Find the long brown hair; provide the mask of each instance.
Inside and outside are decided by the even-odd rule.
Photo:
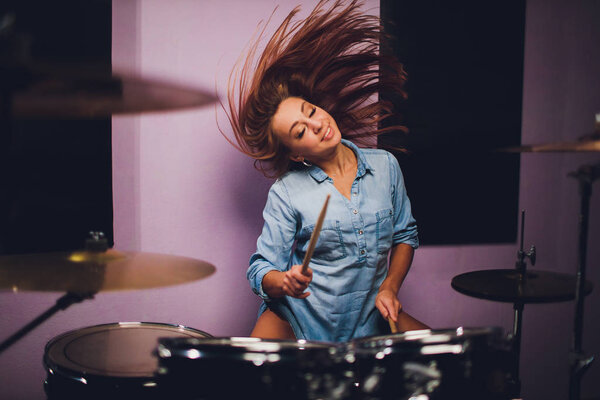
[[[278,177],[290,169],[293,163],[289,157],[289,151],[278,139],[271,129],[271,120],[281,102],[288,97],[300,97],[326,110],[335,120],[343,136],[361,144],[369,143],[364,139],[391,131],[406,130],[401,126],[379,127],[379,123],[393,113],[391,104],[377,98],[378,92],[383,89],[404,95],[403,88],[406,76],[401,64],[396,59],[379,54],[379,43],[383,33],[379,18],[361,13],[362,1],[352,0],[346,5],[344,0],[321,0],[306,19],[292,22],[300,7],[290,12],[267,43],[257,62],[254,62],[258,46],[268,21],[248,51],[244,62],[237,63],[229,78],[228,89],[229,112],[224,108],[234,132],[236,143],[223,134],[236,148],[255,159],[255,165],[265,176]]]

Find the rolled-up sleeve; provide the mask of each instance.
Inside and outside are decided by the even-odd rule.
[[[392,198],[394,209],[394,224],[393,245],[400,243],[405,243],[416,249],[419,245],[417,225],[415,220],[412,215],[411,208],[411,204],[407,194],[402,173],[398,162],[394,156],[388,153],[390,168],[390,174],[392,185]]]
[[[250,259],[247,275],[252,291],[266,301],[271,299],[263,290],[262,283],[264,276],[269,272],[275,270],[284,271],[288,269],[291,251],[296,233],[296,217],[291,205],[289,195],[282,181],[277,180],[269,190],[267,201],[263,213],[264,223],[262,232],[257,241],[257,249]]]

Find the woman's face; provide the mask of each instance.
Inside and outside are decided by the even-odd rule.
[[[341,141],[341,134],[334,119],[324,110],[298,97],[291,97],[282,101],[272,119],[271,126],[273,131],[290,151],[290,158],[295,161],[305,161],[316,162],[334,153],[337,146]]]

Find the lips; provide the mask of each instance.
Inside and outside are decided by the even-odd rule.
[[[332,131],[331,126],[328,126],[327,130],[326,130],[324,135],[322,139],[322,141],[328,140],[332,135]]]

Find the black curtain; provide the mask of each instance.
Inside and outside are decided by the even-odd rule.
[[[407,87],[408,97],[405,102],[394,93],[380,93],[381,97],[395,103],[399,111],[398,117],[389,122],[405,124],[411,131],[406,135],[396,134],[380,137],[380,146],[399,146],[410,150],[406,154],[396,153],[404,174],[415,217],[419,226],[421,243],[434,245],[454,244],[505,243],[516,242],[518,215],[519,158],[516,154],[497,153],[497,149],[520,144],[525,12],[525,0],[499,2],[427,0],[381,0],[381,16],[389,38],[382,43],[382,52],[394,54],[403,62],[408,75]]]
[[[0,177],[0,253],[7,254],[73,250],[82,248],[89,231],[103,231],[112,247],[113,241],[112,214],[111,117],[91,119],[81,118],[62,119],[56,118],[14,118],[9,109],[5,107],[2,116],[1,149],[2,159]],[[19,50],[29,53],[34,65],[50,70],[73,64],[94,66],[95,71],[111,72],[111,2],[98,0],[82,1],[66,0],[46,2],[20,1],[3,1],[0,7],[0,15],[5,18],[14,18],[13,30],[5,33],[0,43],[3,56],[2,68],[7,68],[12,56],[16,61]],[[9,104],[12,97],[18,89],[5,80],[0,80],[3,104]]]

